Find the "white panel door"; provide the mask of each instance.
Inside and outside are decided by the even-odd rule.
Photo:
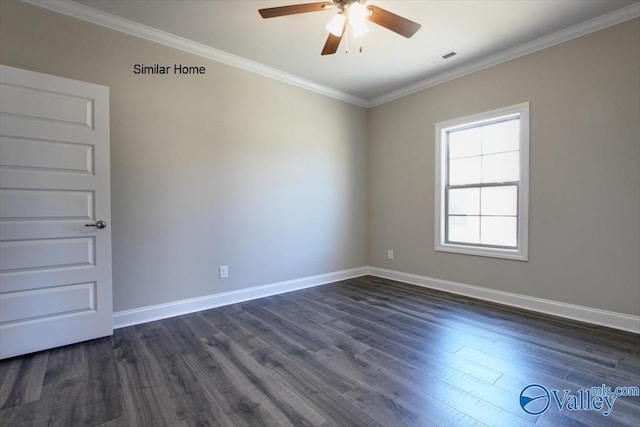
[[[105,87],[0,65],[0,359],[105,336],[112,334],[112,306],[109,153],[109,90]]]

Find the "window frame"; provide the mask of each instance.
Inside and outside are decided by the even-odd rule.
[[[434,223],[435,251],[509,259],[523,261],[528,261],[529,178],[529,103],[527,102],[437,123],[435,127],[435,219]],[[517,209],[517,244],[515,248],[502,246],[446,242],[447,217],[447,193],[448,185],[447,178],[448,169],[447,132],[498,122],[516,116],[520,118],[520,180],[512,181],[497,184],[498,186],[517,185],[518,198]],[[496,183],[485,184],[479,183],[468,186],[480,188],[495,186]],[[466,186],[449,186],[457,189]]]

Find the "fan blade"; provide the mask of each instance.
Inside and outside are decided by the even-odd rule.
[[[421,25],[381,8],[372,5],[367,7],[372,13],[368,16],[368,20],[390,30],[407,38],[412,37],[421,27]]]
[[[342,36],[336,36],[330,33],[322,50],[321,55],[326,55],[335,54],[341,42]],[[342,33],[344,36],[344,28]]]
[[[264,18],[270,18],[289,15],[296,14],[311,12],[315,12],[324,10],[329,7],[333,6],[333,2],[318,2],[314,3],[302,4],[268,8],[264,9],[259,9],[260,15]]]

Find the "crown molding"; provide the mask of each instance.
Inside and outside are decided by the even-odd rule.
[[[20,0],[26,3],[54,11],[105,27],[197,55],[218,62],[318,93],[342,101],[366,108],[371,108],[470,74],[517,58],[588,34],[635,18],[640,17],[640,1],[631,5],[515,47],[495,54],[474,62],[461,66],[407,86],[368,100],[294,75],[175,35],[67,0]]]
[[[294,75],[226,52],[173,34],[79,4],[68,0],[22,0],[23,2],[70,16],[88,22],[154,42],[200,56],[205,58],[289,84],[342,101],[366,108],[369,101],[347,93]]]
[[[374,98],[367,103],[367,108],[374,107],[464,76],[547,48],[588,34],[636,18],[640,16],[640,1],[631,5],[562,30],[473,62],[436,75],[405,87]]]

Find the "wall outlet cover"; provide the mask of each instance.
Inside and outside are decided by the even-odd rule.
[[[220,266],[219,269],[219,275],[221,279],[228,278],[228,266],[224,265],[226,266]]]

